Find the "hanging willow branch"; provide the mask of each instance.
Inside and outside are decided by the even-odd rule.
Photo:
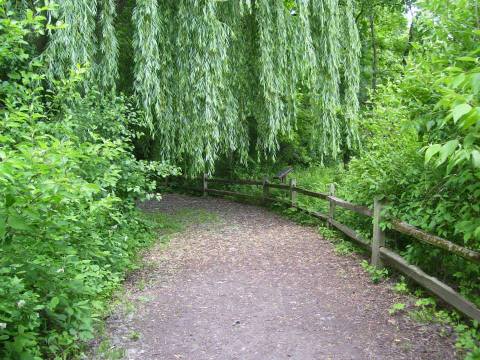
[[[260,95],[260,88],[257,73],[257,61],[258,51],[255,40],[255,35],[257,27],[254,14],[252,11],[251,3],[242,1],[236,2],[229,2],[220,7],[218,13],[221,20],[225,22],[230,29],[231,34],[227,56],[229,68],[228,81],[227,87],[232,93],[232,100],[235,101],[235,106],[237,110],[237,118],[228,125],[231,127],[227,152],[237,151],[242,162],[246,164],[250,142],[248,131],[248,121],[253,117],[256,110],[257,101]],[[222,133],[228,133],[225,128]],[[242,13],[242,17],[237,15]]]
[[[337,113],[340,107],[340,93],[339,89],[340,81],[339,73],[340,59],[340,49],[339,36],[340,32],[338,8],[337,0],[311,0],[311,23],[315,49],[317,54],[319,71],[318,82],[312,89],[313,95],[315,112],[319,114],[315,129],[314,139],[312,142],[316,147],[321,157],[331,156],[335,159],[340,151],[340,128]]]
[[[159,59],[161,70],[158,80],[159,84],[159,95],[156,104],[158,112],[155,123],[155,141],[153,151],[154,158],[159,160],[170,161],[176,161],[177,157],[178,149],[176,145],[178,142],[178,116],[174,115],[175,111],[176,95],[178,87],[176,76],[176,59],[177,51],[175,41],[176,41],[177,27],[178,22],[175,16],[176,10],[171,1],[161,1],[159,4],[159,18],[158,22],[159,30],[159,36],[158,40],[160,55]]]
[[[342,124],[343,136],[343,140],[348,150],[358,148],[359,140],[357,125],[357,119],[359,108],[358,94],[359,90],[360,66],[361,45],[359,35],[354,16],[353,0],[346,0],[342,10],[343,14],[342,20],[343,48],[343,82],[344,94],[343,101],[344,123]]]
[[[295,113],[294,103],[295,89],[297,77],[292,68],[293,62],[293,54],[290,50],[294,44],[290,44],[289,29],[291,32],[291,19],[284,5],[283,0],[257,0],[255,12],[258,29],[258,39],[259,55],[258,59],[259,79],[262,92],[261,103],[257,105],[259,110],[255,114],[258,122],[259,144],[259,149],[263,150],[265,154],[274,154],[278,149],[278,134],[287,134],[291,131],[293,118]]]
[[[298,22],[297,27],[294,32],[294,38],[293,42],[298,45],[296,47],[297,54],[296,52],[295,70],[301,78],[301,81],[305,84],[308,89],[315,89],[319,82],[318,77],[317,57],[312,37],[312,34],[310,22],[310,0],[297,0]]]
[[[114,22],[116,14],[116,9],[115,0],[100,0],[101,2],[99,21],[100,33],[100,43],[98,57],[98,62],[96,66],[96,71],[98,83],[101,89],[105,91],[115,92],[115,83],[118,77],[118,43],[115,31]]]
[[[159,80],[160,68],[160,57],[158,43],[159,35],[159,20],[157,0],[137,0],[132,19],[135,26],[135,31],[133,39],[134,55],[134,89],[140,105],[144,112],[146,120],[152,130],[153,128],[154,116],[160,112],[158,103],[160,92]]]
[[[133,12],[134,92],[154,135],[154,158],[181,164],[191,174],[213,169],[219,156],[236,152],[246,162],[251,138],[256,141],[257,153],[274,157],[279,148],[280,138],[292,134],[297,111],[296,95],[299,87],[306,92],[315,126],[311,138],[311,145],[322,158],[335,158],[343,148],[354,149],[358,138],[355,126],[358,109],[359,47],[358,31],[353,16],[353,0],[344,0],[341,11],[337,0],[296,0],[297,17],[291,16],[283,0],[249,0],[227,1],[195,0],[137,0]],[[51,73],[59,77],[73,66],[95,60],[95,40],[99,41],[93,78],[104,91],[113,87],[118,74],[118,46],[115,34],[115,0],[98,0],[100,14],[96,15],[97,0],[64,0],[53,17],[68,24],[66,29],[52,33],[47,53]]]
[[[207,169],[212,169],[219,154],[226,148],[235,148],[237,139],[236,129],[237,115],[236,101],[229,86],[229,76],[230,72],[228,57],[229,39],[232,35],[226,25],[217,18],[217,3],[206,0],[189,1],[183,0],[178,4],[176,46],[178,50],[176,62],[177,71],[175,77],[177,84],[177,90],[175,96],[179,139],[178,144],[180,155],[188,161],[186,165],[193,173]]]
[[[92,64],[96,49],[95,44],[96,14],[97,4],[97,0],[65,0],[59,3],[58,13],[52,15],[57,18],[57,25],[64,25],[63,29],[54,31],[50,35],[50,41],[46,51],[45,56],[48,66],[48,74],[52,77],[62,77],[69,73],[70,70],[78,65]]]

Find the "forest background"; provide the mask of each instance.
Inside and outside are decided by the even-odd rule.
[[[49,2],[0,0],[0,315],[0,357],[34,359],[58,356],[66,358],[78,356],[105,312],[109,297],[133,265],[136,253],[154,240],[153,224],[136,210],[136,201],[157,196],[157,180],[170,176],[195,177],[206,172],[217,176],[263,178],[288,165],[293,166],[298,183],[314,190],[325,191],[329,183],[336,183],[339,196],[369,207],[377,195],[388,200],[387,214],[475,250],[480,250],[480,75],[478,42],[480,35],[479,7],[476,0],[388,1],[315,0],[283,1],[195,1],[113,0]],[[401,237],[392,237],[392,245],[410,262],[448,282],[480,306],[479,268],[460,258]],[[340,213],[341,220],[369,237],[371,223]],[[475,341],[468,346],[478,351]]]

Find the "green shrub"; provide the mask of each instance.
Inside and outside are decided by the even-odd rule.
[[[141,137],[142,118],[124,97],[105,97],[94,89],[81,90],[82,77],[86,69],[79,68],[70,78],[52,83],[47,89],[40,60],[34,58],[23,38],[35,35],[43,19],[28,13],[25,19],[13,20],[13,14],[5,12],[4,1],[0,0],[0,65],[2,81],[0,87],[0,359],[36,359],[56,357],[69,358],[81,355],[82,343],[93,338],[95,326],[104,312],[108,295],[119,285],[126,271],[134,266],[135,253],[154,239],[152,228],[135,207],[135,201],[156,195],[156,179],[178,171],[170,165],[137,161],[133,155],[132,139]]]

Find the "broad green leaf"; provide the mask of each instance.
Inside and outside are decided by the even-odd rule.
[[[475,150],[472,151],[472,158],[473,166],[477,168],[480,168],[480,151],[475,149]]]
[[[434,155],[438,153],[442,147],[442,145],[440,144],[435,144],[428,147],[425,154],[425,163],[428,163]]]
[[[476,62],[477,60],[476,58],[467,56],[465,56],[457,58],[457,60],[464,62]]]
[[[6,220],[3,216],[1,217],[0,218],[0,244],[2,240],[3,240],[6,233]]]
[[[28,224],[22,216],[16,214],[12,214],[8,216],[7,224],[12,228],[15,230],[24,231],[30,230],[30,228]]]
[[[480,119],[480,107],[476,107],[476,108],[467,115],[469,116],[464,116],[461,121],[461,125],[463,129],[467,129],[473,126],[475,126]]]
[[[437,166],[443,164],[450,155],[454,152],[460,142],[456,139],[454,140],[448,141],[448,142],[444,144],[440,150],[439,154],[439,158],[437,162]]]
[[[452,111],[453,118],[455,123],[463,116],[471,111],[472,107],[469,104],[465,103],[463,104],[461,104],[454,107]]]
[[[50,309],[54,310],[57,306],[59,303],[59,298],[57,297],[53,297],[51,300],[49,305]]]
[[[476,238],[480,238],[480,226],[479,226],[475,229],[474,234],[474,235]]]
[[[454,90],[456,88],[464,82],[466,77],[464,73],[462,73],[460,74],[454,78],[450,85]]]
[[[454,73],[458,73],[463,71],[463,69],[459,67],[450,66],[450,67],[445,68],[444,71]]]
[[[12,194],[6,194],[5,197],[5,204],[7,208],[11,206],[15,203],[16,199]]]
[[[480,91],[480,73],[475,73],[470,76],[470,83],[473,90],[475,94],[478,94]]]

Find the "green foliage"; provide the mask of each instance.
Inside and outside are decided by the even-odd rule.
[[[477,58],[467,57],[458,58],[456,67],[446,69],[446,75],[440,78],[437,83],[439,87],[438,92],[443,95],[437,104],[438,110],[442,113],[428,122],[431,134],[430,139],[443,141],[427,147],[425,154],[425,163],[433,163],[435,167],[444,171],[443,180],[446,188],[457,188],[457,194],[463,197],[466,201],[459,211],[458,220],[454,228],[455,233],[463,235],[464,244],[475,246],[475,242],[480,240],[480,208],[477,201],[480,197],[480,115],[479,107],[480,71]]]
[[[390,309],[388,311],[390,315],[394,315],[405,310],[406,306],[406,304],[404,303],[394,303]]]
[[[133,137],[139,136],[142,124],[127,100],[121,97],[108,98],[93,89],[85,93],[76,91],[84,80],[84,69],[79,68],[68,77],[54,81],[50,89],[45,89],[45,68],[39,60],[33,60],[32,51],[23,38],[35,35],[44,19],[28,11],[25,18],[13,21],[13,14],[4,12],[4,0],[0,0],[0,33],[1,41],[0,62],[4,79],[0,86],[0,159],[0,357],[7,359],[38,359],[59,356],[66,358],[80,355],[82,343],[93,338],[94,329],[105,309],[105,299],[122,280],[126,270],[133,267],[135,254],[154,239],[152,227],[135,208],[135,201],[155,195],[156,186],[155,179],[176,172],[175,168],[162,164],[136,161],[131,152]]]
[[[100,7],[99,22],[101,34],[100,39],[100,45],[98,51],[98,58],[96,71],[99,78],[97,81],[100,88],[104,90],[108,90],[115,93],[116,83],[119,73],[118,68],[119,48],[118,41],[114,24],[116,16],[116,5],[114,0],[100,0]]]
[[[124,359],[125,355],[125,349],[112,346],[111,342],[109,340],[105,340],[101,342],[97,351],[100,359],[111,360],[120,360]]]
[[[414,320],[421,323],[426,323],[434,321],[436,316],[436,301],[432,298],[421,298],[415,302],[415,310],[409,311],[409,316]]]
[[[160,71],[161,62],[158,43],[160,37],[160,33],[158,23],[158,5],[156,0],[138,0],[132,16],[132,21],[136,29],[133,40],[135,71],[134,69],[135,77],[134,87],[138,101],[144,111],[146,119],[150,127],[153,127],[153,117],[155,114],[159,115],[161,98],[160,85],[158,78]]]
[[[368,260],[363,260],[361,263],[362,268],[370,275],[372,282],[376,284],[379,283],[389,276],[389,274],[388,269],[384,268],[378,268],[369,264]]]
[[[398,293],[403,294],[407,294],[409,293],[409,289],[408,286],[404,280],[403,278],[402,280],[398,282],[393,286],[393,290]]]
[[[421,155],[418,150],[420,146],[415,128],[410,124],[406,108],[402,104],[395,84],[388,84],[379,90],[377,104],[372,110],[365,113],[365,119],[362,123],[360,132],[362,137],[363,149],[359,157],[353,159],[349,164],[349,170],[342,182],[341,188],[350,189],[356,188],[356,192],[345,191],[346,198],[355,202],[370,205],[374,197],[379,196],[400,195],[404,193],[410,182],[416,181],[421,175],[422,169],[417,169],[422,163]]]
[[[360,85],[360,97],[361,101],[366,102],[370,100],[370,95],[372,91],[374,92],[372,80],[375,75],[378,84],[382,84],[396,77],[398,73],[403,71],[403,59],[405,52],[409,47],[409,32],[406,14],[408,5],[412,3],[411,1],[391,0],[378,0],[374,1],[366,0],[356,0],[356,19],[360,37],[362,51],[360,64],[361,68]],[[376,63],[377,66],[376,73],[373,64]],[[372,36],[372,22],[373,24],[373,39]],[[374,53],[373,43],[376,50]]]
[[[451,312],[443,310],[437,310],[437,306],[436,301],[432,298],[418,298],[414,305],[414,309],[408,310],[408,316],[415,321],[421,323],[429,323],[434,322],[445,326],[446,329],[450,328],[454,330],[456,335],[456,340],[455,344],[460,356],[465,359],[476,359],[480,353],[480,335],[477,322],[467,323],[455,312]]]
[[[141,336],[139,332],[135,331],[131,331],[129,335],[129,339],[133,341],[137,341],[139,340]]]
[[[347,39],[343,45],[343,53],[344,59],[342,64],[344,69],[343,73],[344,83],[343,95],[344,111],[344,122],[342,125],[342,140],[346,145],[345,150],[357,149],[359,142],[357,125],[359,109],[359,104],[358,95],[360,87],[360,63],[361,53],[360,40],[356,22],[354,16],[354,6],[352,0],[347,0],[342,10],[345,11],[345,15],[342,19],[342,33]]]
[[[336,112],[340,103],[339,83],[340,85],[340,27],[338,11],[338,4],[337,0],[328,0],[326,1],[312,1],[311,9],[312,17],[311,25],[312,27],[312,37],[316,53],[321,55],[318,56],[317,63],[320,69],[320,73],[317,79],[317,83],[313,85],[314,103],[314,107],[320,116],[320,121],[316,123],[313,134],[320,133],[322,137],[317,141],[312,143],[319,147],[319,153],[323,156],[330,153],[335,159],[340,150],[340,125],[336,117]]]
[[[319,159],[336,157],[343,147],[354,148],[357,142],[356,121],[358,110],[357,98],[359,71],[358,61],[360,45],[353,15],[353,3],[347,2],[344,9],[335,0],[325,4],[316,0],[303,0],[296,3],[297,18],[289,13],[293,4],[279,0],[241,1],[237,2],[183,1],[158,3],[148,1],[137,1],[133,14],[135,71],[134,91],[153,126],[151,141],[143,151],[148,156],[181,164],[188,174],[194,175],[204,171],[211,172],[220,157],[235,157],[242,165],[248,162],[248,153],[253,158],[276,158],[281,142],[287,143],[295,136],[297,111],[299,107],[297,88],[304,87],[308,93],[306,109],[314,131],[305,132],[307,144]],[[341,88],[345,88],[343,100]]]
[[[78,65],[93,64],[94,58],[96,51],[95,40],[95,34],[96,26],[95,21],[97,1],[95,0],[87,2],[72,0],[66,0],[61,2],[51,10],[49,12],[49,23],[56,26],[56,29],[49,28],[50,41],[47,49],[45,53],[45,57],[48,67],[48,71],[51,78],[60,78],[66,75]]]
[[[457,323],[455,326],[455,330],[458,335],[456,343],[456,348],[465,353],[465,360],[474,360],[480,358],[480,343],[479,345],[480,333],[478,323],[475,323],[473,327],[468,326],[462,323]]]
[[[395,217],[464,246],[478,250],[480,229],[479,186],[479,169],[477,165],[479,116],[477,111],[478,103],[479,73],[477,48],[468,38],[465,27],[470,29],[470,34],[475,34],[476,20],[462,6],[472,7],[471,3],[456,1],[447,9],[440,7],[438,3],[421,3],[416,18],[418,31],[403,72],[380,86],[368,107],[364,108],[360,130],[363,147],[359,154],[348,164],[348,168],[337,187],[340,196],[353,202],[371,206],[375,195],[386,199],[390,205],[384,214],[388,217]],[[424,270],[459,285],[462,292],[478,303],[479,288],[475,279],[479,276],[478,266],[429,246],[423,245],[392,233],[389,237],[393,240],[388,245],[397,249],[411,262],[420,265]],[[347,219],[340,213],[340,220],[351,220],[350,224],[362,231],[371,232],[371,224],[358,218]],[[450,36],[456,37],[459,41],[451,42]]]
[[[260,50],[257,64],[260,76],[259,85],[263,88],[262,101],[258,103],[260,110],[253,113],[257,118],[258,125],[259,145],[262,151],[273,153],[278,149],[277,138],[278,133],[289,133],[294,119],[294,110],[293,106],[298,75],[290,70],[290,66],[295,61],[293,49],[289,42],[292,30],[293,22],[282,0],[267,1],[261,0],[256,3],[254,16],[258,26],[258,43]]]
[[[339,239],[339,240],[335,242],[335,252],[340,255],[349,255],[354,253],[358,251],[358,248],[349,241],[347,240]]]

